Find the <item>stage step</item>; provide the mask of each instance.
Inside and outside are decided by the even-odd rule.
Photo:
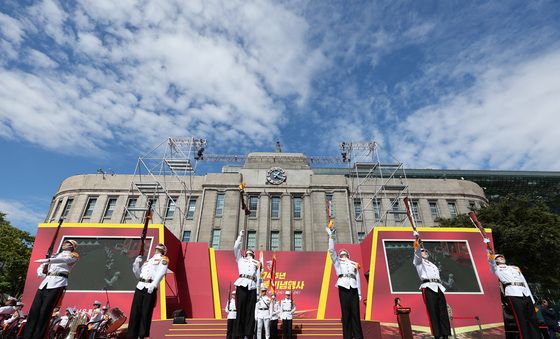
[[[172,324],[170,320],[156,322],[153,327],[156,334],[158,332],[158,337],[173,338],[224,338],[226,334],[227,324],[227,320],[205,319],[187,319],[185,324]],[[342,338],[342,327],[340,321],[332,319],[325,320],[307,319],[295,319],[292,324],[294,337],[297,338],[316,339],[323,338]],[[281,322],[279,322],[279,334],[282,331]]]

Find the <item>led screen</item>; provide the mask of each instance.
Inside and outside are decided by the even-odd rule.
[[[430,255],[429,260],[439,267],[441,280],[448,292],[467,293],[480,293],[481,289],[474,266],[472,258],[466,241],[424,241],[424,247],[429,251]],[[420,279],[413,263],[413,257],[414,253],[412,241],[384,240],[384,246],[386,261],[388,268],[391,286],[393,293],[402,292],[419,292]]]
[[[78,252],[80,256],[80,260],[74,267],[69,277],[69,282],[67,290],[71,291],[75,290],[88,291],[106,290],[111,291],[133,291],[137,283],[137,280],[132,271],[132,264],[139,253],[140,242],[140,238],[108,237],[74,237],[68,236],[63,239],[71,239],[78,242]],[[151,247],[152,238],[147,238],[145,243],[146,255]]]

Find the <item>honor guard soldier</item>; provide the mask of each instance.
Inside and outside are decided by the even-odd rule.
[[[277,339],[278,337],[278,320],[281,312],[281,308],[278,301],[277,302],[276,295],[272,293],[271,297],[271,301],[270,328],[270,338],[273,339]]]
[[[257,300],[255,312],[255,319],[257,322],[257,337],[255,338],[262,339],[262,332],[263,326],[265,331],[265,338],[270,339],[270,331],[269,324],[270,326],[271,303],[271,299],[266,295],[267,291],[267,288],[263,286],[261,289],[260,294]]]
[[[343,337],[346,339],[356,338],[354,339],[362,339],[363,336],[360,319],[360,312],[359,303],[361,299],[361,292],[359,272],[359,264],[350,260],[348,251],[343,249],[337,255],[334,242],[335,236],[335,230],[332,226],[332,220],[326,229],[329,236],[328,250],[338,278],[336,285],[339,291],[339,295],[342,317]]]
[[[283,334],[283,338],[292,338],[292,323],[293,315],[296,310],[296,306],[291,297],[291,291],[287,290],[285,294],[285,298],[281,302],[280,308],[281,310],[282,330]]]
[[[131,308],[129,324],[127,334],[127,338],[142,338],[149,337],[152,315],[157,299],[157,289],[160,283],[167,271],[169,260],[165,255],[167,251],[166,245],[160,243],[156,246],[154,255],[142,264],[143,259],[142,256],[138,256],[133,263],[133,272],[139,280],[136,287]]]
[[[233,339],[235,338],[234,333],[234,326],[237,312],[236,311],[236,301],[235,297],[236,291],[232,291],[231,296],[231,297],[226,304],[225,311],[227,314],[227,329],[226,338],[229,339]]]
[[[255,323],[255,311],[257,296],[257,279],[260,273],[260,262],[254,259],[255,255],[251,249],[247,249],[244,256],[241,255],[241,245],[244,232],[242,229],[234,245],[234,254],[238,268],[239,276],[234,285],[236,286],[237,314],[235,325],[236,336],[241,338],[246,337],[250,338],[254,335]]]
[[[434,264],[428,260],[429,252],[421,246],[421,242],[419,233],[415,231],[413,233],[415,240],[413,245],[414,251],[413,263],[416,269],[421,282],[420,288],[422,292],[423,298],[429,318],[432,335],[436,338],[448,338],[451,334],[447,305],[444,293],[445,289],[441,281],[439,268]]]
[[[37,270],[37,275],[44,278],[39,287],[32,304],[29,313],[22,337],[26,339],[42,338],[44,337],[54,309],[60,302],[65,289],[68,284],[68,276],[72,269],[79,260],[79,256],[76,251],[77,247],[77,242],[73,240],[65,240],[62,245],[62,251],[48,259],[39,259],[34,262],[42,263]],[[47,274],[45,274],[45,265]]]
[[[538,326],[537,318],[534,303],[534,299],[527,283],[521,271],[517,266],[507,265],[504,255],[494,253],[490,246],[487,246],[487,250],[488,260],[491,272],[497,277],[501,284],[503,293],[512,311],[521,338],[526,339],[541,338]],[[490,240],[485,237],[484,242],[489,245]]]

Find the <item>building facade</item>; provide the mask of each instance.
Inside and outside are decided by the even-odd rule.
[[[133,175],[116,175],[94,174],[72,176],[63,181],[53,198],[46,222],[55,222],[62,217],[66,222],[113,223],[142,223],[148,199],[152,199],[154,210],[153,223],[164,223],[178,238],[187,241],[207,242],[218,250],[232,248],[239,230],[247,227],[247,247],[262,250],[291,250],[318,251],[327,249],[325,230],[328,221],[327,205],[334,220],[339,243],[358,243],[375,226],[391,226],[408,224],[402,199],[406,195],[411,198],[415,218],[420,226],[437,226],[436,219],[453,217],[479,207],[487,202],[483,189],[477,184],[467,180],[443,178],[407,178],[402,175],[366,180],[366,176],[354,175],[339,168],[311,168],[307,157],[300,153],[250,153],[242,167],[225,167],[221,173],[209,173],[203,176],[167,177],[140,177],[146,185],[155,182],[166,189],[148,194],[138,189],[138,177]],[[239,185],[246,182],[245,196],[251,214],[246,217],[242,214]]]

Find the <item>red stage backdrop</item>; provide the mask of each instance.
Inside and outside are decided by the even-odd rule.
[[[442,280],[448,289],[446,300],[452,309],[455,325],[458,329],[458,333],[477,330],[478,326],[474,317],[478,316],[484,328],[503,326],[499,287],[496,279],[489,270],[485,248],[478,230],[467,228],[418,228],[426,247],[431,250],[431,260],[440,267]],[[410,228],[396,227],[378,227],[373,230],[364,242],[372,241],[372,251],[369,277],[370,281],[368,295],[371,300],[366,311],[366,319],[376,320],[389,323],[397,323],[392,310],[395,297],[400,297],[402,306],[412,307],[411,321],[417,330],[429,331],[429,322],[421,294],[416,287],[420,285],[412,261],[412,237]]]
[[[90,309],[94,300],[98,300],[105,304],[108,296],[111,308],[118,307],[128,316],[136,283],[136,279],[132,273],[132,263],[139,252],[140,236],[143,225],[139,224],[90,224],[68,223],[62,225],[55,247],[55,253],[60,249],[63,239],[73,239],[78,240],[80,259],[70,275],[69,284],[61,305],[62,309],[69,307],[75,307],[79,309]],[[38,278],[36,272],[39,265],[34,260],[44,258],[47,249],[56,230],[57,224],[40,224],[37,233],[27,274],[23,297],[22,297],[28,311],[42,278]],[[151,256],[156,245],[160,242],[165,242],[171,249],[168,254],[171,260],[170,270],[183,272],[183,265],[177,265],[177,258],[180,254],[180,244],[170,232],[161,225],[151,224],[148,230],[146,242],[146,254]],[[166,319],[166,278],[159,287],[159,295],[153,319]]]

